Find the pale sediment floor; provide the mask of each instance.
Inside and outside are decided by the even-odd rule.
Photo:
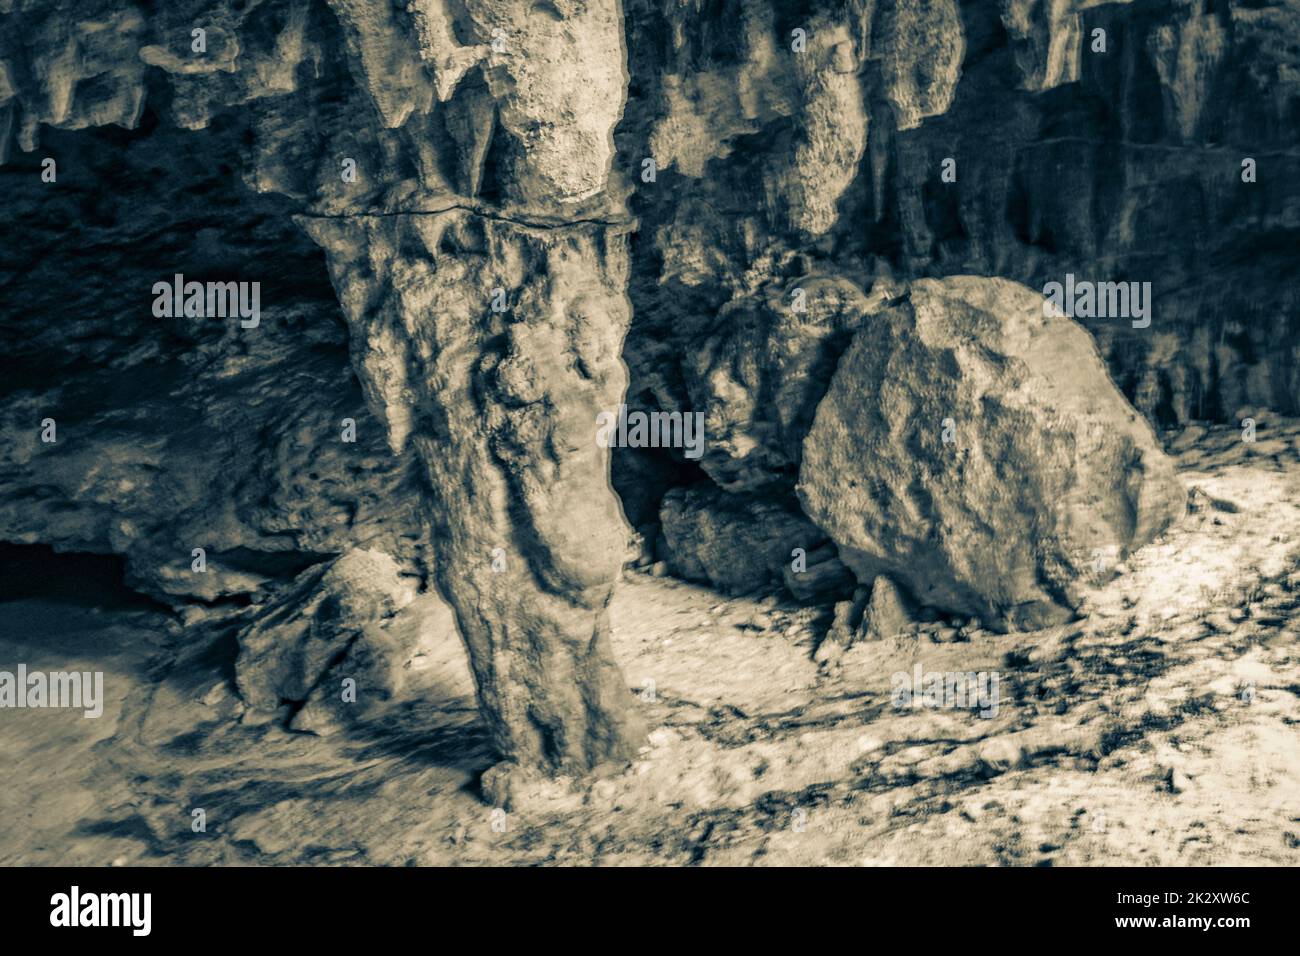
[[[539,793],[502,815],[479,801],[475,780],[495,760],[476,716],[462,650],[453,640],[425,647],[402,697],[366,726],[323,738],[246,722],[231,683],[233,644],[229,638],[187,643],[169,638],[160,614],[143,610],[95,610],[34,599],[0,605],[0,664],[104,670],[107,702],[100,719],[53,711],[0,711],[0,863],[669,864],[1297,864],[1300,848],[1300,422],[1263,426],[1251,445],[1234,429],[1191,429],[1169,441],[1193,497],[1184,525],[1130,559],[1113,580],[1092,592],[1080,621],[1045,631],[1004,636],[938,622],[901,641],[854,645],[833,672],[821,672],[810,656],[826,615],[775,598],[726,600],[703,588],[629,572],[613,607],[615,653],[655,728],[641,759],[625,773],[571,794]],[[912,674],[980,671],[999,676],[996,716],[965,709],[893,706],[894,674]],[[194,811],[202,809],[207,830],[193,832]]]

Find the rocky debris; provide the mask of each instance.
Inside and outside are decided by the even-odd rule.
[[[798,599],[806,602],[821,600],[829,596],[848,593],[854,588],[855,580],[851,572],[839,559],[835,546],[829,541],[819,547],[808,550],[805,558],[806,566],[799,570],[793,560],[782,568],[782,576],[787,589]]]
[[[384,706],[404,692],[411,669],[433,663],[447,669],[445,659],[449,657],[464,671],[464,649],[457,630],[454,612],[434,591],[418,596],[379,625],[366,627],[348,647],[345,655],[320,676],[301,708],[293,714],[290,723],[291,729],[325,735],[346,729],[382,713]]]
[[[1121,390],[1154,422],[1225,418],[1241,405],[1300,408],[1289,243],[1295,228],[1296,13],[1292,4],[1227,3],[1207,11],[1182,4],[859,2],[806,14],[765,2],[730,5],[488,2],[401,8],[352,0],[137,4],[56,0],[9,6],[0,19],[0,160],[22,151],[6,180],[7,211],[27,230],[3,254],[23,320],[0,324],[13,362],[2,479],[17,492],[0,506],[4,539],[124,554],[137,586],[173,601],[239,602],[363,541],[418,564],[426,519],[449,539],[437,574],[472,577],[497,549],[538,583],[517,605],[497,587],[448,587],[463,618],[488,617],[465,626],[499,742],[533,758],[543,749],[524,716],[533,693],[551,728],[591,701],[626,700],[601,640],[603,610],[625,541],[584,418],[622,395],[622,333],[634,394],[667,409],[707,410],[711,449],[701,468],[728,492],[780,499],[800,470],[807,426],[850,339],[902,290],[878,294],[872,261],[888,259],[901,275],[1002,274],[1036,287],[1069,271],[1152,276],[1158,305],[1151,329],[1091,323]],[[337,325],[293,309],[273,363],[249,335],[208,342],[183,320],[140,335],[140,290],[158,277],[116,276],[130,249],[184,212],[157,261],[186,254],[242,277],[301,255],[293,242],[258,244],[277,253],[236,257],[223,233],[255,235],[296,213],[329,253],[369,408],[405,456],[384,453],[341,363]],[[1070,606],[1061,554],[1031,554],[996,607],[1027,596],[1037,610]],[[498,699],[491,688],[515,650],[492,656],[492,638],[536,623],[558,664],[521,652],[528,675]],[[100,400],[76,451],[33,448],[32,427],[52,402],[74,410]],[[577,764],[635,747],[584,714],[547,762]],[[103,187],[113,165],[128,170],[127,186],[163,177],[179,184],[131,228],[138,193]],[[636,187],[643,256],[626,256],[628,172],[650,157],[660,173]],[[81,291],[57,281],[66,245],[97,251]],[[482,480],[489,490],[472,519],[444,518],[464,500],[449,486]],[[638,528],[656,520],[663,474],[627,508]],[[810,563],[811,593],[832,594],[839,558]],[[340,418],[358,422],[364,457],[332,447]],[[455,298],[471,331],[424,327]],[[179,444],[151,425],[166,407],[184,410]],[[1111,516],[1083,539],[1140,539],[1147,528],[1117,529]],[[478,308],[500,288],[520,322]],[[190,549],[204,544],[211,559],[207,578],[188,571]],[[61,161],[57,189],[37,178],[47,151]],[[1086,48],[1094,24],[1110,34],[1109,54]],[[601,690],[569,694],[575,668]],[[427,472],[435,498],[409,479],[416,467]],[[94,368],[83,390],[54,386]],[[1282,461],[1289,449],[1264,443],[1255,452]],[[206,23],[206,50],[190,45],[197,22]],[[1257,181],[1242,178],[1247,156],[1262,165]],[[809,294],[807,314],[789,307],[797,289]],[[177,130],[204,138],[185,152]],[[194,453],[193,474],[169,465]],[[441,458],[451,440],[473,447]]]
[[[814,659],[820,664],[833,666],[839,659],[847,648],[852,645],[862,622],[864,611],[869,603],[871,592],[870,588],[858,587],[850,600],[836,602],[833,609],[833,619],[814,655]]]
[[[1100,550],[1114,549],[1124,555],[1150,541],[1182,516],[1187,494],[1154,436],[1111,383],[1090,336],[1065,316],[1044,316],[1043,297],[1006,280],[958,277],[914,283],[908,302],[882,314],[859,335],[841,360],[805,444],[799,491],[806,512],[837,544],[841,558],[864,583],[886,573],[927,604],[976,616],[997,627],[1034,627],[1067,619],[1079,603],[1079,575]]]
[[[1300,451],[1300,437],[1292,426],[1273,413],[1260,409],[1240,408],[1232,417],[1232,423],[1226,426],[1212,426],[1193,424],[1168,439],[1169,453],[1177,457],[1183,467],[1193,470],[1215,472],[1232,465],[1250,462],[1269,465],[1279,469],[1286,468]],[[1192,485],[1188,508],[1224,521],[1241,510],[1238,504],[1206,493],[1199,485]]]
[[[834,606],[832,622],[814,655],[814,659],[824,667],[834,669],[846,651],[856,643],[878,641],[898,641],[912,628],[913,620],[907,602],[897,587],[888,577],[878,576],[870,586],[856,588],[851,600],[837,602]]]
[[[373,692],[387,696],[394,692],[401,668],[393,663],[414,647],[402,647],[386,629],[391,618],[415,599],[415,589],[410,579],[401,577],[399,565],[388,555],[374,550],[353,550],[324,566],[307,570],[237,634],[240,649],[236,664],[236,684],[247,706],[265,713],[275,713],[285,703],[305,704],[328,675],[355,677],[359,699]]]
[[[1219,425],[1206,431],[1205,446],[1219,465],[1195,469],[1209,496],[1240,502],[1235,526],[1188,522],[1133,557],[1131,572],[1094,588],[1088,617],[1063,628],[1009,635],[974,633],[968,643],[906,645],[858,641],[834,670],[817,668],[803,647],[770,633],[700,623],[768,613],[770,602],[719,598],[709,589],[630,574],[610,604],[616,652],[633,681],[655,680],[655,703],[645,703],[657,725],[631,766],[591,787],[496,770],[481,785],[513,809],[480,801],[480,779],[495,761],[475,712],[472,683],[464,673],[441,696],[415,668],[381,722],[329,737],[256,733],[213,692],[221,666],[201,651],[160,673],[151,634],[111,613],[85,616],[113,657],[122,695],[95,724],[100,743],[37,715],[3,741],[20,785],[4,791],[17,812],[0,816],[0,858],[23,866],[166,857],[177,864],[345,862],[447,864],[1031,864],[1295,864],[1294,799],[1300,776],[1295,730],[1300,663],[1293,652],[1300,620],[1284,606],[1300,602],[1296,544],[1300,539],[1300,454],[1281,467],[1271,459],[1236,458],[1216,440],[1235,431]],[[998,673],[998,713],[987,717],[970,707],[893,707],[890,686],[920,663],[923,673]],[[1279,619],[1252,617],[1227,634],[1208,633],[1197,625],[1195,595],[1203,587],[1219,607],[1248,599]],[[195,841],[175,809],[220,801],[222,825]],[[58,742],[80,758],[50,766],[49,752]],[[1275,435],[1300,435],[1296,422],[1274,421]],[[1123,633],[1129,615],[1140,627]]]
[[[631,566],[637,568],[648,568],[656,562],[656,545],[660,533],[658,524],[647,524],[633,531],[629,536],[628,547],[625,557],[625,566]]]
[[[856,639],[870,641],[899,639],[913,624],[905,597],[888,576],[876,576],[872,585],[870,599],[864,614]]]
[[[826,542],[825,535],[798,513],[781,504],[761,499],[729,495],[712,485],[672,490],[664,498],[661,513],[665,558],[675,574],[688,580],[707,582],[727,594],[750,593],[768,584],[783,582],[785,570],[799,560],[796,549],[815,554]],[[823,579],[832,571],[813,571],[814,575]],[[791,570],[793,579],[801,576]]]

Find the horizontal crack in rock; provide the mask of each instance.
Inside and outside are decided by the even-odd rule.
[[[526,229],[553,230],[576,228],[589,225],[616,228],[636,229],[640,220],[635,217],[605,219],[597,218],[582,218],[570,220],[541,218],[533,219],[508,216],[474,204],[457,203],[434,209],[405,210],[382,212],[365,212],[334,214],[304,212],[295,214],[302,218],[329,220],[372,218],[393,218],[407,216],[437,216],[457,211],[464,211],[483,218],[512,224]]]

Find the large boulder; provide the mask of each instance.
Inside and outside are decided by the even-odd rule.
[[[1183,514],[1186,493],[1151,429],[1114,387],[1089,334],[1069,318],[1046,316],[1043,296],[1008,280],[963,276],[914,283],[909,300],[879,314],[857,335],[840,362],[805,442],[798,491],[806,513],[837,543],[841,558],[864,583],[886,573],[926,604],[979,616],[994,627],[1034,627],[1069,618],[1098,553],[1126,553],[1148,542]]]

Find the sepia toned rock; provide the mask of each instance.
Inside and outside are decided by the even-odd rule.
[[[1029,628],[1066,620],[1079,603],[1078,576],[1100,549],[1116,549],[1122,557],[1149,542],[1183,516],[1187,493],[1152,432],[1114,386],[1087,331],[1064,316],[1044,316],[1044,298],[1008,280],[956,277],[914,282],[907,302],[881,314],[859,333],[841,360],[806,440],[798,490],[806,512],[836,543],[841,558],[864,583],[884,574],[902,583],[925,604],[969,614],[1002,628]]]
[[[372,634],[415,598],[411,584],[400,577],[398,564],[380,551],[356,550],[343,555],[327,567],[308,570],[295,581],[293,586],[256,616],[238,635],[240,651],[236,663],[236,682],[242,698],[252,708],[274,712],[285,702],[305,703],[327,672],[343,659],[356,653],[353,646],[382,639]]]
[[[797,559],[795,548],[814,553],[826,540],[824,535],[801,515],[777,503],[728,495],[719,489],[707,487],[671,490],[664,498],[660,517],[667,550],[665,556],[675,575],[690,580],[707,582],[726,594],[743,594],[783,580],[785,571]]]
[[[705,0],[0,0],[0,760],[0,863],[12,865],[922,865],[1294,862],[1295,723],[1299,437],[1300,10],[1295,1]],[[103,677],[104,694],[77,707],[16,706],[17,668]],[[1141,289],[1142,307],[1045,314],[1049,288]],[[623,411],[690,422],[692,437],[622,432],[612,446],[599,422]]]
[[[870,599],[865,611],[857,639],[870,641],[887,640],[896,640],[906,632],[913,622],[906,600],[898,588],[889,577],[881,575],[876,577],[872,585]]]

